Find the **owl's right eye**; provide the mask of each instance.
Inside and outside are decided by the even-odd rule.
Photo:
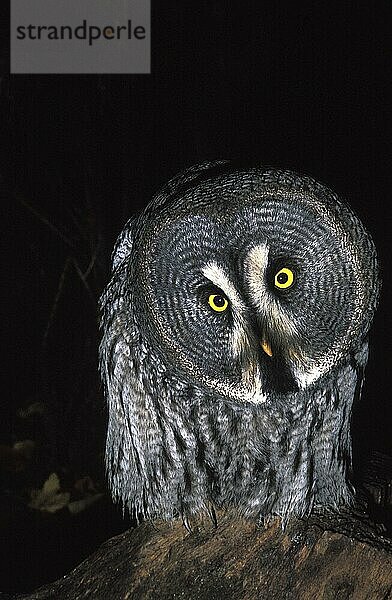
[[[228,306],[228,301],[223,295],[219,294],[210,294],[208,299],[208,303],[211,308],[215,311],[218,312],[222,312],[226,310]]]
[[[286,267],[279,270],[276,274],[274,280],[274,284],[276,288],[282,289],[286,289],[290,288],[293,284],[294,280],[294,274],[292,270]]]

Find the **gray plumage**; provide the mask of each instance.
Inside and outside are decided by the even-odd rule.
[[[101,299],[103,337],[99,353],[109,412],[106,458],[111,491],[136,517],[163,518],[184,517],[216,507],[236,506],[243,514],[255,517],[305,515],[315,506],[335,507],[352,501],[352,489],[349,482],[351,463],[350,418],[353,399],[360,394],[367,357],[367,336],[377,302],[379,286],[376,253],[372,240],[350,208],[329,189],[308,177],[269,168],[243,168],[223,161],[199,165],[174,177],[141,213],[128,222],[114,249],[112,278]]]

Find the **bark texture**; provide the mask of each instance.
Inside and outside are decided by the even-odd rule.
[[[108,541],[68,575],[62,579],[22,598],[32,600],[42,600],[52,598],[66,600],[95,599],[148,599],[249,600],[296,600],[343,600],[347,599],[372,600],[392,598],[392,542],[376,533],[361,514],[335,514],[315,516],[308,520],[291,521],[283,532],[278,519],[262,529],[253,522],[244,520],[234,513],[219,514],[217,527],[207,520],[194,521],[191,532],[187,531],[181,521],[152,523],[147,522]]]

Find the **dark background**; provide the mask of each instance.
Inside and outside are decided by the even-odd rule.
[[[128,525],[108,501],[73,519],[65,511],[52,515],[27,509],[29,490],[40,487],[51,472],[58,473],[63,488],[74,494],[74,482],[88,474],[99,490],[104,490],[103,454],[106,418],[97,372],[97,299],[108,277],[110,254],[116,237],[129,216],[143,207],[162,184],[177,171],[195,162],[219,158],[244,158],[310,173],[347,198],[375,239],[382,267],[383,285],[381,304],[371,334],[371,352],[362,402],[356,409],[353,426],[356,471],[360,474],[370,452],[377,450],[392,456],[390,391],[391,287],[390,278],[391,102],[392,18],[390,2],[343,3],[334,8],[328,3],[215,2],[204,3],[152,3],[152,75],[90,75],[2,76],[0,94],[0,120],[2,143],[1,181],[5,211],[2,230],[4,375],[0,413],[0,444],[10,449],[16,441],[32,438],[37,446],[33,458],[20,469],[10,469],[5,459],[0,527],[2,572],[0,590],[29,589],[65,573],[100,542]],[[37,402],[41,408],[28,418],[20,415]]]

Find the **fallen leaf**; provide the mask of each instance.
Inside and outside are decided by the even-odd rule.
[[[30,495],[31,499],[29,507],[39,510],[53,513],[60,510],[69,504],[70,497],[70,493],[66,492],[60,492],[60,483],[57,473],[52,473],[45,482],[41,490],[32,490]]]

